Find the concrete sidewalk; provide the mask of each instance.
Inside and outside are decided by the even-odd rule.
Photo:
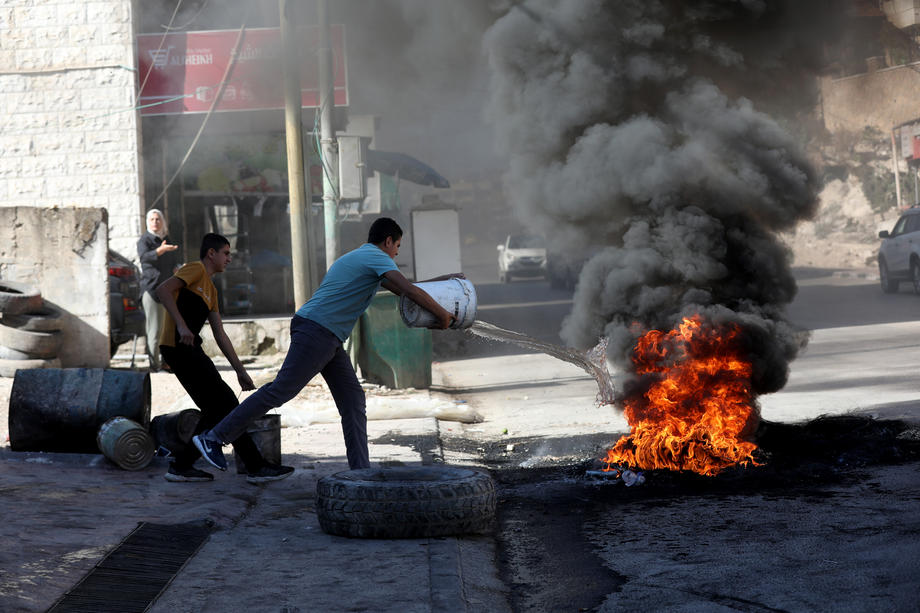
[[[298,470],[284,481],[258,486],[247,484],[232,466],[209,483],[170,483],[163,479],[167,461],[158,457],[147,469],[134,472],[120,470],[99,455],[11,452],[7,441],[0,449],[0,495],[4,518],[0,531],[5,546],[0,549],[0,611],[44,612],[141,523],[175,524],[204,519],[213,523],[214,531],[156,602],[151,611],[333,611],[356,610],[391,611],[508,611],[506,591],[495,571],[493,539],[489,536],[398,540],[347,539],[322,533],[314,511],[316,481],[323,476],[347,469],[341,430],[337,423],[316,423],[314,418],[299,421],[282,410],[282,459]],[[368,421],[370,456],[375,466],[442,463],[439,439],[439,421],[433,416]],[[184,402],[171,374],[153,374],[154,415],[173,410]],[[410,391],[397,394],[395,402],[410,405],[410,416],[429,406],[444,408],[446,396],[426,391]],[[10,379],[0,379],[0,434],[5,442]],[[324,390],[311,386],[307,396],[320,398]],[[373,397],[388,395],[386,390],[369,393],[369,406]]]

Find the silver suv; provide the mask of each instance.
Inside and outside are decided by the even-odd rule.
[[[920,294],[920,207],[915,207],[908,210],[899,218],[891,232],[885,231],[879,232],[879,237],[883,239],[878,256],[879,273],[882,290],[887,293],[893,293],[897,292],[902,281],[911,281],[915,292]]]

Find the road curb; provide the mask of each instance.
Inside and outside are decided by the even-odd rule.
[[[879,275],[877,270],[871,269],[865,270],[840,270],[832,272],[832,277],[837,278],[850,278],[871,280],[875,281],[879,280]]]
[[[61,464],[80,467],[94,467],[109,468],[113,470],[124,470],[108,460],[101,453],[97,454],[52,452],[13,451],[8,448],[0,448],[0,461],[21,462],[39,464]],[[164,457],[155,457],[145,468],[168,467],[168,460]]]

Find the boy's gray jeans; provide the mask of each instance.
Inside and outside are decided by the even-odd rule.
[[[271,409],[280,406],[295,397],[317,373],[322,375],[330,390],[340,414],[349,469],[370,468],[366,429],[365,395],[341,341],[331,332],[322,326],[308,319],[295,315],[291,322],[291,343],[283,364],[274,381],[264,385],[247,398],[211,430],[210,435],[224,441],[233,441],[245,432],[250,423]]]

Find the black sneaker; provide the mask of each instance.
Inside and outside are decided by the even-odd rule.
[[[170,465],[164,479],[173,482],[203,482],[212,481],[214,477],[211,473],[191,467],[183,468],[178,468],[173,465]]]
[[[228,465],[222,451],[222,443],[207,436],[209,432],[205,432],[198,435],[193,436],[192,440],[195,446],[200,452],[203,458],[213,466],[223,471],[227,470]]]
[[[266,464],[257,470],[249,472],[246,478],[247,483],[255,484],[259,484],[283,479],[291,475],[294,471],[293,467],[271,464]]]

